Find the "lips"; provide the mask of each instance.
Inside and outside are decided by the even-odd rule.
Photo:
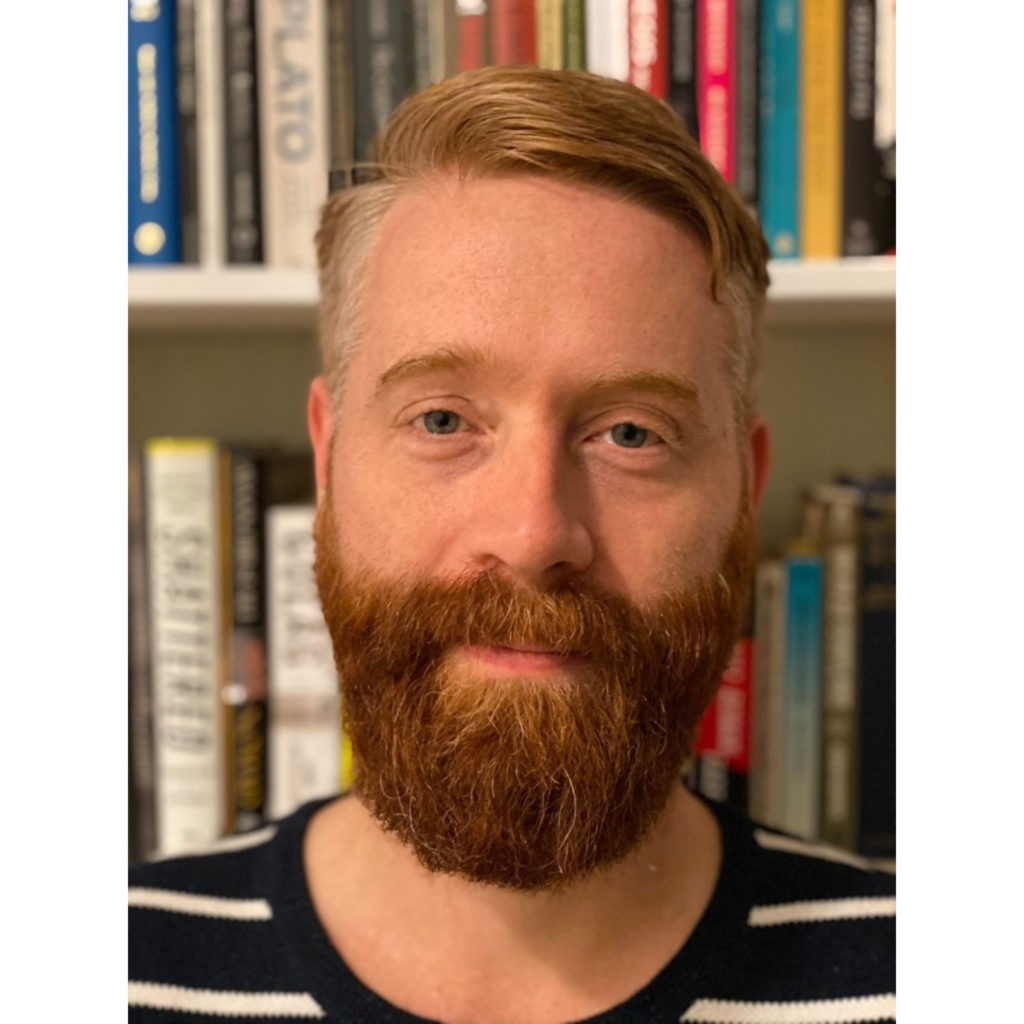
[[[517,644],[515,646],[497,645],[475,645],[462,648],[460,653],[470,660],[482,665],[507,673],[520,674],[542,674],[550,672],[564,671],[582,662],[582,657],[574,653],[565,654],[539,645]]]

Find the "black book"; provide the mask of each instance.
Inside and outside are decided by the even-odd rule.
[[[262,237],[256,68],[255,13],[253,0],[223,0],[223,46],[226,200],[226,250],[228,263],[252,264],[262,262]]]
[[[670,47],[669,70],[669,104],[681,119],[690,135],[698,139],[698,127],[696,93],[696,51],[695,6],[694,0],[672,0],[669,11]]]
[[[357,161],[371,159],[371,143],[386,119],[399,103],[414,91],[416,86],[415,33],[412,7],[408,0],[357,0],[351,4],[354,108],[355,157]]]
[[[199,211],[196,98],[195,0],[176,0],[175,12],[176,20],[176,90],[179,152],[179,185],[182,247],[182,263],[195,263],[199,262]]]
[[[760,22],[758,0],[738,0],[736,8],[736,188],[744,202],[752,208],[756,206],[758,193],[759,79],[759,54]]]

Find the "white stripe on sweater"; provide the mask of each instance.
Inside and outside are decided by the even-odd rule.
[[[755,828],[754,837],[758,844],[764,849],[842,863],[864,869],[880,870],[893,874],[895,870],[891,862],[874,861],[826,844],[811,842]]]
[[[756,927],[808,922],[895,916],[896,902],[894,897],[882,896],[802,901],[771,905],[758,905],[751,908],[748,918],[748,925]]]
[[[189,1013],[237,1017],[296,1018],[318,1019],[326,1017],[324,1011],[310,994],[303,992],[284,993],[274,992],[241,992],[208,990],[145,982],[129,981],[129,1005]]]
[[[796,1002],[751,1002],[705,999],[697,1000],[679,1020],[686,1024],[855,1024],[895,1019],[895,994],[880,994],[855,998]]]
[[[177,913],[200,916],[236,920],[254,921],[271,920],[273,916],[271,906],[264,898],[231,898],[154,888],[128,887],[128,907],[162,910]]]

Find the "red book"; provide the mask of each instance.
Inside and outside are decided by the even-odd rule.
[[[737,129],[736,106],[737,79],[736,72],[736,0],[696,0],[697,95],[699,139],[703,153],[730,185],[736,183],[736,139]]]
[[[489,63],[488,56],[488,4],[483,0],[456,0],[456,9],[458,53],[457,65],[458,71],[471,70],[485,66]]]
[[[699,757],[710,755],[724,763],[730,772],[746,776],[749,769],[750,734],[750,693],[752,662],[752,640],[748,636],[738,641],[717,693],[700,721],[694,753]]]
[[[535,65],[536,56],[535,0],[490,0],[490,34],[492,62],[497,65]]]
[[[669,83],[669,40],[670,36],[668,0],[628,0],[628,40],[629,66],[628,81],[659,99],[667,100]]]

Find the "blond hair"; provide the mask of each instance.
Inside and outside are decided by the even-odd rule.
[[[692,233],[703,246],[711,265],[711,295],[730,312],[734,329],[725,354],[734,389],[738,417],[745,420],[753,411],[753,379],[757,364],[759,319],[768,283],[768,248],[753,216],[705,157],[672,109],[634,86],[586,72],[490,66],[449,78],[407,99],[393,113],[377,138],[373,160],[354,169],[360,184],[337,191],[324,204],[316,240],[320,289],[319,332],[324,371],[334,400],[341,396],[346,359],[359,334],[361,274],[383,217],[403,185],[443,173],[463,178],[533,174],[610,191],[667,217]]]

